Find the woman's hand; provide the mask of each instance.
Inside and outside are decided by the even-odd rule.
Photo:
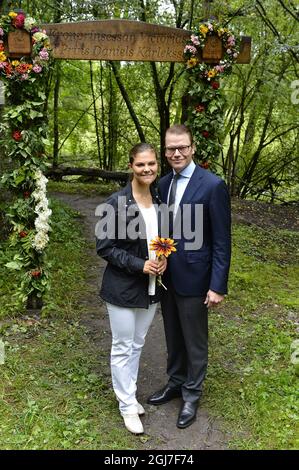
[[[143,272],[146,274],[157,275],[158,273],[158,261],[154,260],[148,260],[144,262]]]
[[[143,271],[145,274],[158,275],[162,275],[165,271],[167,267],[167,260],[164,256],[158,260],[149,260],[145,262],[144,266]]]
[[[162,275],[165,271],[167,267],[167,260],[164,256],[158,260],[158,270],[157,274],[160,275]]]

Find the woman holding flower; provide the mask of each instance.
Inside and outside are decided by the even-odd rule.
[[[138,402],[136,396],[139,361],[147,332],[153,319],[160,296],[160,289],[156,279],[166,270],[166,261],[165,257],[156,258],[155,253],[150,248],[151,240],[159,234],[158,211],[159,198],[154,183],[157,176],[158,166],[156,151],[150,144],[142,143],[136,145],[131,149],[129,166],[132,171],[132,179],[125,188],[111,195],[104,204],[99,207],[98,213],[101,217],[96,229],[96,242],[97,254],[108,262],[103,278],[100,294],[101,298],[106,301],[112,334],[111,365],[112,380],[114,391],[119,402],[119,408],[126,427],[131,432],[137,434],[143,433],[143,426],[138,415],[144,414],[144,409]]]

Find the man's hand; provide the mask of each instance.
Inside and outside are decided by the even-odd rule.
[[[204,304],[206,304],[208,308],[218,305],[219,303],[223,301],[224,297],[224,295],[219,294],[211,290],[209,290],[206,297]]]

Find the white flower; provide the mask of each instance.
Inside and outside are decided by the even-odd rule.
[[[36,202],[34,210],[37,215],[35,222],[36,234],[32,245],[34,249],[40,252],[44,250],[49,241],[48,232],[50,230],[49,219],[52,213],[52,212],[48,207],[48,200],[46,196],[46,187],[47,179],[39,169],[35,173],[34,177],[36,184],[36,188],[33,192],[32,195]]]
[[[47,39],[47,35],[45,33],[41,32],[37,32],[33,34],[33,39],[34,37],[35,41],[40,42],[42,40],[43,40]]]
[[[33,18],[28,16],[28,17],[25,18],[24,25],[24,27],[29,33],[33,27],[36,26],[36,22]]]
[[[36,250],[40,252],[44,250],[49,241],[49,239],[48,235],[44,232],[41,231],[36,234],[33,242],[33,246]]]

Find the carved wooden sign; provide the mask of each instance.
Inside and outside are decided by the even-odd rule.
[[[204,47],[202,51],[202,59],[207,62],[208,61],[219,62],[223,55],[223,48],[222,41],[216,36],[208,36]]]
[[[42,26],[46,30],[51,42],[54,57],[58,59],[114,60],[135,61],[178,62],[183,62],[183,52],[186,41],[192,32],[176,28],[150,24],[144,22],[125,20],[102,20],[100,21],[93,21],[70,23],[46,24]],[[250,38],[242,38],[243,50],[239,56],[238,63],[250,63],[250,49],[251,43]],[[204,60],[215,61],[214,56]],[[209,48],[212,54],[215,45]]]
[[[8,51],[8,56],[12,58],[19,58],[23,56],[31,56],[31,39],[30,34],[26,31],[21,29],[8,33],[7,45]]]

